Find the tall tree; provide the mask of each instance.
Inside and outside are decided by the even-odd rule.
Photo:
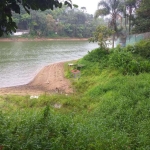
[[[141,0],[141,2],[138,9],[136,11],[136,15],[133,28],[133,32],[135,33],[139,33],[150,32],[150,0]]]
[[[134,21],[134,17],[137,6],[138,7],[140,0],[124,0],[124,5],[125,3],[124,7],[125,6],[124,10],[125,12],[124,16],[125,14],[124,18],[125,16],[125,27],[128,23],[128,31],[126,31],[130,34],[131,32],[131,28],[133,23],[132,22]],[[127,26],[126,29],[127,30]]]
[[[121,11],[121,6],[122,2],[119,0],[106,0],[104,1],[105,0],[101,1],[98,4],[98,8],[95,13],[95,18],[98,18],[100,16],[105,16],[110,15],[109,27],[113,29],[115,31],[113,35],[113,42],[112,47],[114,47],[114,44],[115,36],[118,32],[119,30],[117,26],[117,19],[120,15]]]

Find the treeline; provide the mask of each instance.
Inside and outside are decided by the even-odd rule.
[[[76,8],[75,9],[71,9],[66,7],[64,7],[60,9],[59,8],[52,11],[53,10],[47,10],[43,12],[39,11],[31,11],[30,15],[23,9],[21,9],[21,14],[19,15],[14,13],[13,16],[13,20],[17,23],[18,29],[27,30],[31,31],[29,35],[43,37],[41,36],[48,37],[60,37],[58,36],[67,37],[68,37],[88,38],[92,36],[92,32],[96,29],[97,25],[101,24],[105,24],[104,23],[103,19],[101,19],[95,20],[93,16],[93,15],[86,13],[85,10],[80,10]]]

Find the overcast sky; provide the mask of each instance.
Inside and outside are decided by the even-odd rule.
[[[97,8],[97,5],[100,0],[72,0],[73,5],[74,4],[76,4],[80,7],[78,8],[85,7],[86,7],[87,11],[87,13],[94,14]]]

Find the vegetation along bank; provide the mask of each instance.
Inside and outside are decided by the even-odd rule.
[[[67,62],[65,65],[65,76],[71,80],[75,92],[69,95],[57,94],[49,95],[43,94],[37,100],[36,98],[30,99],[30,95],[22,96],[13,96],[9,95],[0,97],[0,148],[6,150],[10,149],[15,150],[26,149],[30,150],[34,149],[69,150],[84,150],[82,149],[91,150],[146,150],[150,149],[150,86],[150,40],[146,40],[136,44],[136,45],[123,48],[118,47],[107,51],[100,48],[94,50],[90,52],[76,63],[80,64],[84,64],[84,66],[81,70],[81,77],[78,79],[71,78],[68,69]]]

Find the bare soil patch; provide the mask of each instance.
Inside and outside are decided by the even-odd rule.
[[[60,63],[58,63],[46,66],[38,73],[32,81],[27,84],[18,86],[4,88],[0,88],[0,95],[12,94],[15,95],[40,95],[45,93],[49,94],[56,93],[73,93],[73,89],[71,88],[71,84],[69,80],[64,77],[64,63],[62,62]]]

